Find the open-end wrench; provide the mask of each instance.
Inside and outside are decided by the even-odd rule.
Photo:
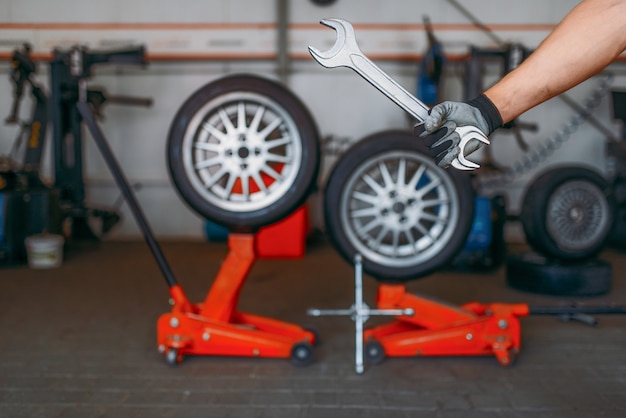
[[[429,107],[419,100],[400,85],[363,54],[358,45],[353,27],[350,22],[337,18],[329,18],[321,21],[322,24],[336,30],[338,38],[332,48],[323,52],[309,45],[309,52],[318,63],[327,68],[344,67],[351,68],[422,124],[428,116]],[[487,137],[477,128],[473,126],[462,126],[455,129],[461,139],[459,146],[461,151],[451,164],[455,168],[461,170],[471,170],[479,168],[479,165],[466,159],[464,155],[464,148],[470,140],[476,140],[489,145]]]

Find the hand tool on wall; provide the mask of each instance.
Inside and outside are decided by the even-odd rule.
[[[358,46],[353,26],[347,21],[337,18],[330,18],[320,21],[325,25],[336,30],[338,38],[332,48],[323,52],[310,46],[309,50],[314,59],[323,66],[327,68],[344,67],[351,68],[422,124],[428,116],[429,107],[419,100],[405,89],[364,55]],[[458,157],[453,161],[452,166],[460,170],[471,170],[479,168],[479,165],[465,158],[464,149],[470,140],[476,140],[489,144],[487,137],[476,127],[468,126],[455,128],[461,139],[459,146],[461,151]]]

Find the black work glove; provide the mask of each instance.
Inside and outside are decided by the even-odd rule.
[[[428,147],[429,153],[440,167],[447,168],[457,157],[461,151],[459,146],[460,138],[455,129],[462,126],[473,126],[477,128],[487,136],[498,128],[502,126],[502,119],[496,107],[484,94],[466,103],[460,102],[444,102],[435,106],[430,110],[428,118],[421,124],[415,126],[414,133],[424,140],[424,144]],[[475,140],[470,140],[463,151],[465,156],[474,152],[482,146],[482,142]]]

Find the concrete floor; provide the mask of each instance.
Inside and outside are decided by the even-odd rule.
[[[348,308],[353,302],[353,271],[324,240],[309,245],[304,259],[261,259],[254,264],[240,298],[240,310],[315,327],[321,339],[311,366],[300,368],[283,359],[212,357],[186,357],[178,367],[168,367],[156,347],[156,319],[169,309],[167,288],[144,242],[107,242],[71,249],[61,269],[31,270],[26,265],[0,268],[0,417],[238,417],[482,417],[626,417],[626,315],[600,316],[597,327],[545,317],[522,318],[522,350],[513,367],[503,367],[492,357],[453,357],[389,358],[378,365],[368,365],[361,376],[354,372],[354,323],[348,318],[308,317],[307,308]],[[507,288],[503,267],[492,273],[442,272],[406,285],[411,292],[457,304],[473,301],[556,305],[573,302],[626,304],[626,255],[610,249],[601,255],[613,265],[613,290],[608,294],[587,299],[540,296]],[[174,273],[192,301],[202,301],[225,255],[226,245],[217,243],[166,242],[161,244]],[[365,277],[364,298],[372,307],[378,283]],[[380,319],[372,318],[368,326]]]

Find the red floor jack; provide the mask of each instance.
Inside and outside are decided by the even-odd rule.
[[[526,304],[508,304],[500,303],[484,304],[473,302],[456,306],[406,293],[405,285],[379,285],[377,299],[377,309],[371,309],[362,300],[362,259],[358,253],[355,257],[355,302],[350,309],[325,310],[309,309],[308,314],[312,316],[349,316],[355,321],[355,369],[358,374],[364,372],[364,360],[371,364],[378,364],[386,357],[453,356],[494,356],[503,367],[513,365],[516,355],[520,352],[521,334],[520,318],[530,315],[557,315],[566,320],[576,320],[593,326],[598,322],[589,314],[626,314],[626,307],[613,305],[599,306],[578,306],[532,307]],[[395,316],[394,321],[364,330],[364,323],[373,315]]]
[[[236,311],[236,306],[241,288],[255,259],[253,234],[230,234],[228,238],[229,252],[220,270],[212,287],[203,303],[191,305],[179,285],[170,286],[170,292],[173,303],[172,313],[163,314],[159,319],[157,326],[157,340],[159,351],[166,354],[167,364],[174,365],[181,361],[185,354],[200,355],[243,356],[289,358],[297,365],[308,365],[312,359],[312,347],[315,342],[315,336],[312,332],[295,325],[273,319]]]
[[[379,309],[410,309],[415,313],[411,316],[399,316],[396,321],[369,329],[364,334],[366,358],[374,364],[381,361],[384,356],[455,356],[494,355],[502,366],[509,366],[520,351],[521,333],[519,318],[529,315],[529,307],[525,304],[483,304],[475,302],[465,304],[459,307],[431,300],[408,293],[403,285],[380,285],[378,291],[377,302]]]
[[[157,343],[160,352],[164,354],[169,365],[177,365],[185,355],[209,355],[290,358],[295,365],[307,365],[313,360],[312,348],[316,341],[315,333],[289,323],[240,312],[235,309],[241,288],[255,259],[254,246],[254,234],[230,234],[228,240],[229,252],[208,294],[203,303],[191,304],[177,282],[123,173],[94,117],[93,112],[86,102],[79,101],[77,107],[125,199],[167,283],[173,303],[172,311],[161,316],[157,325]]]
[[[373,364],[381,363],[385,356],[494,355],[502,365],[506,366],[512,363],[513,356],[519,352],[520,344],[520,330],[519,317],[528,315],[528,306],[524,304],[488,304],[471,303],[458,307],[407,294],[404,285],[379,285],[377,309],[371,309],[362,301],[362,272],[361,255],[355,256],[355,304],[348,310],[329,310],[311,309],[307,312],[312,316],[333,315],[350,315],[356,324],[356,338],[355,367],[357,374],[364,371],[364,359]],[[390,323],[364,330],[363,325],[371,315],[395,316],[396,320]]]

